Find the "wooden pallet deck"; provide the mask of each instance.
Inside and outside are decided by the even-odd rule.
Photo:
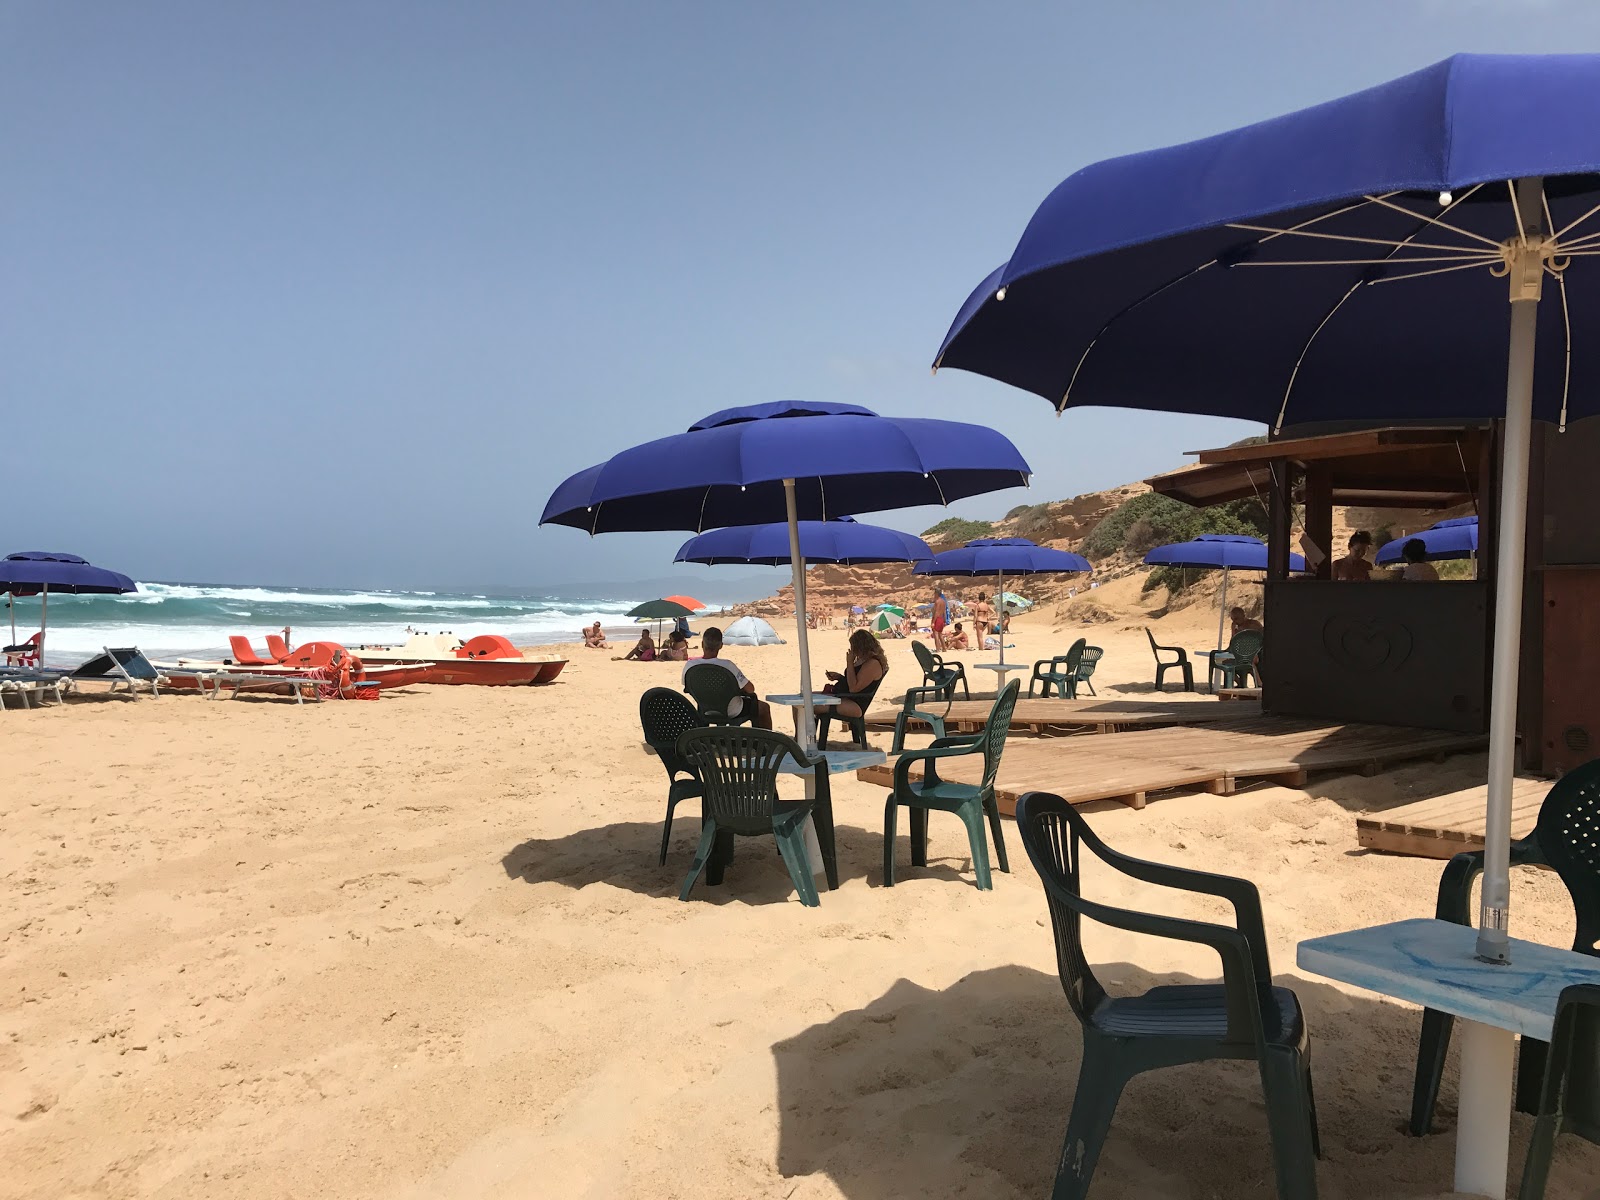
[[[1090,732],[1099,733],[1238,720],[1261,715],[1259,702],[1221,703],[1215,699],[1135,700],[1024,698],[1017,700],[1010,726],[1014,732]],[[975,731],[983,726],[994,703],[990,700],[952,701],[944,721],[950,733]],[[869,729],[893,730],[899,708],[882,708],[869,711],[866,718]],[[915,719],[908,722],[908,730],[928,731],[928,723]],[[936,703],[927,709],[938,714],[945,706]]]
[[[1481,748],[1486,740],[1480,736],[1400,727],[1359,724],[1338,725],[1284,718],[1258,717],[1211,726],[1131,731],[1113,738],[1008,741],[995,787],[1002,812],[1013,813],[1019,796],[1033,789],[1056,793],[1075,805],[1109,799],[1142,809],[1150,794],[1178,789],[1229,795],[1245,782],[1268,781],[1303,787],[1309,771],[1359,771],[1372,775],[1395,762]],[[941,762],[940,776],[958,782],[977,783],[982,769],[981,755]],[[884,787],[892,786],[895,762],[859,770],[858,779]],[[920,763],[912,768],[912,778],[920,778]]]
[[[1484,849],[1487,785],[1479,786],[1357,817],[1357,840],[1362,847],[1393,853],[1447,860],[1458,853]],[[1547,779],[1517,778],[1513,786],[1511,831],[1513,838],[1525,837],[1534,827],[1542,801],[1552,785]]]

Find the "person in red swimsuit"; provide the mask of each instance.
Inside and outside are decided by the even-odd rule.
[[[944,650],[944,639],[943,632],[948,622],[948,603],[942,589],[937,589],[932,608],[931,627],[936,650]]]

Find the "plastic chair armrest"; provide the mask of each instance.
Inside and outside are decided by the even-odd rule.
[[[1471,909],[1471,892],[1473,883],[1484,869],[1484,851],[1458,853],[1450,860],[1441,876],[1436,899],[1436,918],[1464,925],[1474,924]],[[1534,837],[1512,841],[1510,849],[1510,865],[1541,865],[1546,861]]]
[[[967,756],[981,751],[981,746],[940,746],[936,744],[921,750],[905,751],[896,762],[894,776],[894,792],[909,791],[909,769],[912,762],[925,759],[928,764],[924,774],[924,783],[936,786],[940,781],[934,764],[937,759]]]

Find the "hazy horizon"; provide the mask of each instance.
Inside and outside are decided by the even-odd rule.
[[[414,588],[493,578],[524,587],[562,581],[714,577],[670,564],[685,532],[599,536],[535,524],[562,477],[728,405],[792,398],[858,402],[885,413],[984,422],[1016,441],[1035,469],[1034,486],[927,509],[862,515],[916,533],[948,515],[990,518],[1018,505],[1097,491],[1180,465],[1182,453],[1261,431],[1247,423],[1111,409],[1073,410],[1057,419],[1039,398],[929,363],[956,310],[976,282],[1007,257],[1035,205],[1072,170],[1104,157],[1202,136],[1366,87],[1461,51],[1581,50],[1600,41],[1600,8],[1563,0],[1359,0],[1323,6],[1270,3],[969,6],[944,1],[857,6],[421,4],[410,0],[250,6],[155,0],[141,5],[0,5],[0,153],[9,170],[0,199],[0,387],[6,399],[7,491],[0,550],[67,550],[139,578]]]

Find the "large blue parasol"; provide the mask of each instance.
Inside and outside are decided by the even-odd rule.
[[[977,286],[957,315],[934,363],[978,372],[1036,393],[1058,408],[1095,404],[1283,421],[1504,418],[1499,509],[1485,852],[1477,954],[1490,962],[1508,962],[1509,852],[1529,457],[1533,416],[1559,422],[1600,412],[1600,359],[1580,336],[1600,315],[1600,193],[1600,56],[1460,56],[1378,87],[1205,140],[1089,165],[1060,184],[1036,211],[1008,261]],[[1482,1086],[1458,1144],[1479,1147],[1458,1161],[1457,1190],[1504,1192],[1506,1132]]]
[[[1478,517],[1467,517],[1438,522],[1432,526],[1408,537],[1398,538],[1388,543],[1378,551],[1375,561],[1378,565],[1392,565],[1401,562],[1405,542],[1418,539],[1424,544],[1427,560],[1467,559],[1475,557],[1478,549]]]
[[[1004,605],[1004,579],[1007,574],[1024,575],[1047,573],[1079,573],[1092,571],[1092,563],[1076,553],[1040,546],[1026,538],[985,539],[975,539],[918,564],[913,569],[915,574],[935,576],[996,576],[998,589]],[[1001,634],[998,660],[1004,666],[1005,639]],[[978,645],[982,647],[986,630],[979,630]]]
[[[806,563],[861,564],[916,561],[931,557],[934,552],[923,539],[885,527],[855,522],[852,518],[844,517],[826,521],[798,521],[800,551]],[[674,561],[716,565],[724,564],[779,565],[792,561],[787,522],[776,522],[763,525],[729,527],[706,532],[684,542]]]
[[[120,594],[137,591],[137,584],[125,574],[94,566],[81,557],[65,553],[32,551],[14,553],[0,560],[0,592],[7,593],[11,624],[11,641],[16,643],[14,597],[41,595],[41,642],[46,628],[48,597],[49,592],[83,594]]]
[[[1263,571],[1268,569],[1266,544],[1260,539],[1245,535],[1228,535],[1206,534],[1185,542],[1168,544],[1154,548],[1146,554],[1143,560],[1146,564],[1155,565],[1222,569],[1223,579],[1219,606],[1218,649],[1222,648],[1227,606],[1227,593],[1232,569]],[[1291,553],[1290,570],[1303,572],[1307,569],[1303,556]]]
[[[562,482],[547,503],[540,524],[564,524],[591,532],[685,529],[697,532],[728,525],[786,524],[794,582],[804,719],[802,735],[809,750],[815,724],[806,626],[804,557],[799,538],[799,519],[824,521],[843,514],[933,504],[1026,484],[1031,469],[1011,442],[992,428],[943,420],[886,418],[858,405],[782,402],[722,410],[692,424],[688,431],[631,448]]]
[[[1247,418],[1281,426],[1284,420],[1505,417],[1495,598],[1486,848],[1478,952],[1491,962],[1508,959],[1509,845],[1529,450],[1533,415],[1556,422],[1600,412],[1600,358],[1571,334],[1594,328],[1600,313],[1600,200],[1600,56],[1460,56],[1367,91],[1201,141],[1097,163],[1064,180],[1036,211],[1007,263],[982,282],[958,313],[934,364],[975,371],[1039,394],[1055,406],[1102,404]]]

